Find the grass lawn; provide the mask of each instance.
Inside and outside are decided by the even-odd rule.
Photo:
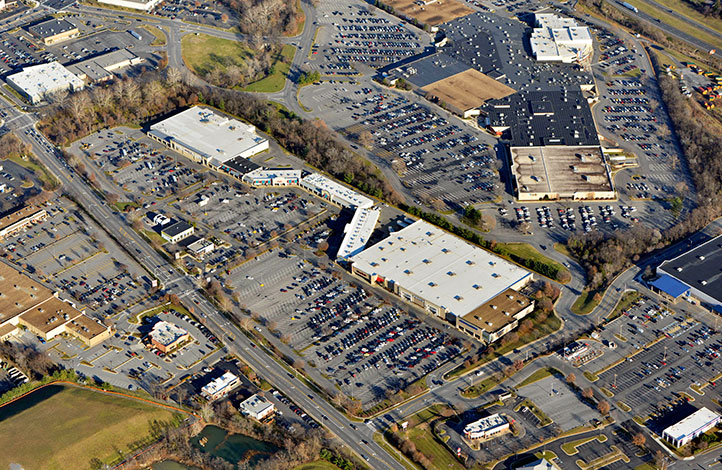
[[[513,257],[515,256],[520,258],[532,260],[538,263],[546,265],[556,270],[560,273],[565,272],[568,274],[567,279],[571,278],[568,269],[561,264],[544,255],[541,253],[528,243],[500,243],[496,245],[502,247]]]
[[[608,320],[612,320],[618,317],[641,297],[640,293],[636,291],[633,291],[624,293],[622,297],[609,317],[608,315]]]
[[[291,63],[296,52],[295,46],[285,44],[279,54],[274,57],[273,72],[265,78],[250,84],[243,88],[243,91],[252,92],[258,92],[271,93],[281,91],[284,87],[290,68]]]
[[[705,16],[690,6],[685,1],[675,0],[654,0],[658,3],[674,11],[679,14],[699,23],[701,23],[710,28],[722,33],[722,19],[713,15]]]
[[[496,386],[500,383],[494,375],[485,379],[463,390],[461,394],[463,397],[472,399],[477,398],[492,388]]]
[[[570,258],[572,258],[572,256],[566,245],[563,243],[556,242],[553,246],[556,251]]]
[[[531,413],[537,417],[539,421],[538,427],[543,427],[548,425],[553,422],[541,409],[537,407],[535,403],[528,399],[526,399],[519,405],[515,409],[516,412],[520,411],[523,407],[527,407]]]
[[[151,44],[153,46],[164,46],[167,42],[165,34],[156,26],[147,24],[142,26],[142,28],[149,32],[155,38]]]
[[[223,71],[230,65],[236,65],[242,68],[245,60],[253,56],[253,51],[245,46],[240,42],[216,37],[204,34],[188,34],[182,38],[181,43],[183,61],[192,71],[201,76],[211,70],[214,66],[219,65]]]
[[[600,442],[604,442],[608,439],[603,435],[598,435],[584,438],[577,440],[565,443],[561,445],[561,449],[569,456],[574,455],[578,452],[578,448],[587,443],[592,441],[596,439]]]
[[[576,299],[571,308],[572,312],[578,315],[586,315],[592,312],[600,302],[594,299],[595,294],[599,291],[596,290],[583,290],[581,295]],[[600,296],[603,296],[603,292],[600,292]]]
[[[628,0],[628,2],[638,8],[640,11],[660,20],[660,24],[664,23],[677,29],[682,32],[694,37],[718,49],[722,48],[722,40],[715,36],[683,20],[678,18],[667,12],[649,4],[642,0]],[[674,2],[677,4],[682,2]]]
[[[407,431],[408,438],[416,445],[417,450],[424,454],[433,462],[434,468],[457,470],[462,470],[465,468],[456,458],[447,447],[435,439],[430,429],[426,426],[420,426],[411,428]]]
[[[112,396],[73,387],[51,386],[35,392],[26,398],[0,409],[0,441],[13,444],[0,446],[0,468],[10,468],[10,464],[17,463],[28,469],[58,470],[73,468],[89,468],[91,459],[97,458],[110,465],[119,459],[119,452],[127,453],[141,445],[149,443],[151,421],[173,422],[178,416],[168,410],[135,400]]]
[[[303,464],[296,467],[292,470],[338,470],[338,467],[327,461],[323,460],[319,460],[314,462]]]
[[[140,324],[143,318],[148,317],[153,317],[160,314],[165,311],[174,310],[190,318],[196,319],[195,318],[187,309],[180,305],[173,304],[169,302],[153,308],[140,312],[133,317],[128,318],[129,323]]]

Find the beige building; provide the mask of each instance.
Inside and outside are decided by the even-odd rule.
[[[182,328],[172,323],[165,321],[159,321],[154,324],[152,329],[148,336],[150,345],[165,354],[169,353],[177,349],[191,339],[190,334]]]
[[[479,340],[488,343],[493,343],[517,327],[520,321],[534,310],[534,301],[522,294],[512,289],[508,289],[462,317],[457,316],[455,325],[458,329]]]
[[[15,209],[0,219],[0,241],[15,234],[34,224],[47,218],[47,210],[30,205]]]
[[[51,45],[59,43],[79,36],[79,30],[77,26],[71,22],[65,19],[51,19],[46,21],[39,23],[29,27],[28,30],[32,35],[41,40],[42,40],[45,45]]]
[[[25,327],[34,334],[46,341],[63,334],[69,334],[79,339],[89,346],[95,346],[112,335],[112,328],[86,315],[71,302],[60,299],[57,294],[7,264],[0,262],[0,340],[15,334],[17,326]]]

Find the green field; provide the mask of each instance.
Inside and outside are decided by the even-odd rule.
[[[568,276],[566,278],[570,280],[571,276],[567,268],[561,264],[539,252],[536,248],[527,243],[500,243],[496,246],[501,246],[510,255],[525,259],[529,259],[541,264],[547,265],[557,270],[561,273],[565,271]]]
[[[216,66],[219,66],[223,71],[231,65],[235,65],[243,69],[245,60],[253,56],[253,51],[240,42],[216,37],[204,34],[190,34],[183,37],[181,41],[182,53],[182,58],[185,63],[192,71],[201,76],[208,72]]]
[[[142,26],[142,28],[149,32],[155,38],[151,44],[153,46],[163,46],[167,44],[166,36],[163,31],[156,26],[147,24]]]
[[[289,72],[292,61],[296,51],[295,47],[287,44],[283,46],[282,50],[274,58],[273,72],[265,78],[250,84],[243,88],[243,91],[271,93],[280,91],[284,88],[287,76]]]
[[[572,312],[578,315],[587,315],[593,311],[597,307],[600,302],[595,300],[594,297],[598,291],[594,290],[583,290],[580,296],[576,299],[571,308]],[[603,297],[604,292],[599,292],[602,297]]]
[[[338,470],[338,467],[327,461],[323,460],[319,460],[314,462],[303,464],[294,468],[293,470]]]
[[[179,416],[166,409],[136,400],[113,396],[74,387],[54,385],[39,390],[20,400],[0,408],[0,464],[0,468],[7,469],[14,462],[26,469],[60,470],[69,469],[89,469],[91,459],[98,459],[109,464],[118,461],[121,453],[126,454],[140,445],[148,445],[152,421],[171,422]]]

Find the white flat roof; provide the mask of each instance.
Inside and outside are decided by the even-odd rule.
[[[172,323],[165,321],[160,321],[155,323],[150,333],[151,338],[161,344],[167,346],[171,344],[181,337],[187,334],[187,331],[180,327]]]
[[[493,415],[483,418],[471,423],[467,424],[464,429],[464,433],[473,433],[486,431],[508,424],[507,420],[498,413]]]
[[[17,86],[25,91],[29,96],[41,98],[48,93],[67,88],[80,89],[84,88],[84,82],[69,70],[56,61],[27,67],[25,67],[22,71],[7,77],[7,80],[12,82]]]
[[[364,249],[375,227],[381,212],[379,209],[361,208],[356,210],[350,223],[345,226],[345,234],[337,254],[337,259],[340,259],[355,255]]]
[[[195,153],[209,159],[214,158],[222,163],[236,157],[254,147],[264,144],[268,140],[257,135],[255,127],[235,119],[216,113],[213,109],[195,106],[151,126],[150,131],[159,137],[171,140]]]
[[[684,438],[689,435],[693,435],[696,431],[708,425],[712,422],[719,419],[720,415],[704,407],[695,412],[691,415],[683,419],[677,423],[665,429],[663,433],[675,440]]]
[[[310,186],[314,187],[321,191],[326,192],[330,195],[332,200],[336,201],[346,206],[354,206],[358,208],[368,208],[373,206],[373,200],[357,192],[318,173],[313,173],[303,178],[303,182]]]
[[[582,52],[591,48],[593,41],[588,27],[580,26],[571,18],[565,18],[549,13],[535,14],[536,25],[532,32],[530,40],[532,51],[538,60],[559,60],[570,61],[578,57]]]
[[[227,371],[222,376],[218,377],[207,384],[201,390],[209,395],[213,395],[223,390],[227,387],[232,383],[238,379],[238,377],[232,373]]]
[[[255,415],[259,415],[269,409],[274,407],[273,403],[262,397],[256,394],[254,394],[240,404],[240,408],[251,414]]]
[[[376,275],[392,281],[411,293],[445,309],[450,313],[459,316],[464,316],[531,274],[530,272],[487,251],[471,244],[423,220],[419,220],[350,258],[355,268],[371,275]]]
[[[252,178],[300,178],[302,172],[300,169],[286,168],[265,168],[261,167],[251,171],[245,175]]]

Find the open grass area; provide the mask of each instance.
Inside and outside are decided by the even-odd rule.
[[[693,25],[681,19],[674,16],[666,11],[651,5],[642,0],[628,0],[628,2],[638,8],[640,11],[660,20],[659,22],[671,26],[684,33],[688,34],[717,48],[722,48],[722,40],[716,36]]]
[[[292,470],[338,470],[338,467],[327,461],[323,460],[319,460],[317,461],[308,463],[297,466]]]
[[[167,42],[165,34],[156,26],[147,24],[142,26],[142,28],[151,34],[155,38],[151,44],[153,46],[166,46]]]
[[[705,16],[693,8],[684,1],[682,0],[654,0],[658,3],[679,14],[696,22],[703,24],[709,28],[716,30],[718,32],[722,33],[722,19],[714,15]]]
[[[483,379],[479,382],[468,387],[461,392],[461,395],[466,398],[474,399],[477,398],[499,384],[501,382],[494,376]]]
[[[150,443],[153,422],[177,423],[179,418],[186,416],[143,402],[67,386],[53,385],[39,390],[24,398],[0,409],[0,440],[5,444],[0,447],[0,468],[9,468],[13,462],[27,469],[59,470],[89,468],[92,458],[108,464],[117,463],[121,455]]]
[[[255,92],[271,93],[281,91],[284,87],[296,49],[294,46],[287,44],[282,47],[281,52],[274,56],[274,63],[271,74],[264,78],[246,86],[242,91]]]
[[[408,437],[416,446],[417,450],[428,457],[433,463],[435,468],[457,470],[462,470],[465,468],[456,458],[448,448],[434,437],[431,430],[428,426],[418,426],[413,428],[409,428],[406,432]]]
[[[561,273],[567,272],[564,279],[571,279],[571,275],[566,267],[550,258],[544,255],[528,243],[499,243],[496,247],[503,247],[509,255],[525,259],[531,260],[541,265],[545,265],[552,269]]]
[[[212,36],[204,34],[190,34],[183,37],[181,41],[182,53],[182,58],[186,65],[195,73],[202,76],[215,67],[219,67],[224,72],[228,66],[235,65],[243,68],[245,60],[253,57],[253,51],[240,42],[236,41]]]
[[[574,313],[578,315],[587,315],[594,310],[600,302],[603,295],[603,293],[596,290],[589,290],[585,289],[572,305],[571,310]],[[599,300],[595,299],[595,294],[599,293]]]
[[[143,318],[148,317],[153,317],[160,314],[165,311],[169,311],[174,310],[182,314],[191,318],[194,318],[186,308],[181,305],[173,304],[169,302],[158,306],[138,313],[134,316],[128,318],[129,323],[140,324]]]

